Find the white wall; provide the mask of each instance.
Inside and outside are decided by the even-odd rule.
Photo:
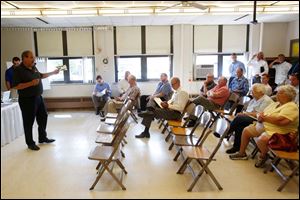
[[[33,45],[34,47],[33,38],[33,34],[32,30],[28,29],[26,29],[18,31],[12,30],[2,30],[1,28],[1,91],[2,91],[6,90],[5,81],[5,70],[7,69],[6,64],[7,61],[11,61],[13,57],[18,56],[21,60],[21,55],[24,50],[30,50],[34,51]]]
[[[262,46],[262,49],[261,49],[264,53],[265,57],[275,57],[279,54],[282,53],[286,55],[288,55],[288,51],[286,51],[286,42],[288,23],[264,23],[263,26]]]
[[[288,23],[287,34],[285,50],[287,52],[289,52],[285,55],[289,55],[290,47],[290,40],[297,39],[299,39],[299,20],[295,20],[297,21],[290,22]]]

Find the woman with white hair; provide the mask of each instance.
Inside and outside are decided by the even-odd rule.
[[[285,85],[278,88],[277,99],[278,101],[271,104],[264,109],[264,111],[258,114],[258,123],[249,126],[245,128],[242,134],[242,140],[240,150],[237,154],[231,155],[230,158],[236,160],[245,160],[248,158],[245,151],[249,142],[251,137],[259,137],[257,143],[259,149],[261,153],[254,167],[262,167],[267,159],[268,146],[268,142],[271,137],[274,133],[283,134],[287,134],[293,132],[297,132],[299,123],[299,109],[297,105],[294,101],[296,95],[296,91],[294,87],[290,85]]]
[[[230,154],[238,152],[240,150],[241,138],[242,133],[245,127],[246,127],[253,123],[257,114],[258,113],[263,111],[269,104],[273,103],[273,101],[270,97],[265,94],[266,93],[266,89],[264,85],[262,84],[257,83],[252,86],[252,90],[253,99],[250,101],[246,110],[244,113],[238,113],[238,114],[233,120],[230,125],[230,128],[229,133],[230,133],[234,132],[235,134],[233,147],[232,148],[227,150],[226,153]]]

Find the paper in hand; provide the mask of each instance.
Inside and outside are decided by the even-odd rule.
[[[162,100],[160,98],[156,97],[155,96],[154,100],[159,107],[162,108],[163,108],[161,104]]]
[[[67,66],[65,65],[62,65],[55,67],[61,71],[66,71],[67,70]]]
[[[106,94],[106,90],[108,89],[105,89],[100,92],[97,91],[96,96],[99,97],[100,97]]]

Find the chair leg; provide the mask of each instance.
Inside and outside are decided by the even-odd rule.
[[[202,175],[205,170],[204,169],[206,168],[202,168],[202,169],[195,178],[190,186],[187,191],[190,192],[191,192],[193,188],[199,179]]]
[[[96,167],[96,170],[98,170],[101,165],[101,163],[100,161]]]
[[[182,164],[177,172],[177,174],[183,174],[187,167],[187,166],[191,161],[191,159],[190,158],[186,158],[184,162]]]
[[[222,186],[220,184],[215,177],[211,171],[208,167],[208,164],[205,165],[205,163],[199,160],[196,161],[199,161],[199,165],[201,163],[203,168],[205,171],[211,178],[214,182],[218,188],[219,190],[223,190]]]
[[[182,150],[181,146],[180,148],[177,152],[177,153],[174,158],[174,159],[172,160],[177,161],[178,157],[179,157],[182,151]]]
[[[95,180],[92,186],[91,186],[89,190],[93,190],[96,185],[105,171],[105,169],[103,166],[100,171],[97,172],[99,172],[98,175]]]
[[[130,116],[134,119],[134,121],[138,124],[137,118],[134,113],[130,112]]]
[[[115,175],[108,167],[105,163],[104,166],[104,167],[113,178],[119,185],[122,189],[122,190],[126,190],[126,188],[122,183]]]
[[[174,145],[174,142],[172,141],[169,147],[169,150],[173,150],[172,149]]]
[[[285,177],[285,179],[283,183],[281,185],[277,190],[277,191],[281,192],[284,187],[285,187],[292,177],[296,174],[299,169],[299,166],[298,166],[294,168],[291,174],[287,177]]]
[[[118,158],[116,161],[116,162],[120,168],[124,171],[125,174],[127,174],[127,171],[126,171],[124,166]]]
[[[164,134],[168,127],[169,126],[165,125],[161,133]]]
[[[125,154],[121,149],[120,151],[121,155],[124,159],[125,158]]]
[[[267,172],[272,170],[273,169],[272,164],[274,165],[276,163],[280,163],[277,161],[280,161],[280,158],[276,157],[275,157],[273,161],[264,169],[264,173],[266,174]]]
[[[169,132],[165,139],[166,142],[168,142],[170,137],[171,137],[171,133]]]
[[[158,128],[160,129],[162,126],[164,122],[164,120],[161,120]]]

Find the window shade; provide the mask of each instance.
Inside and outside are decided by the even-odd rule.
[[[227,53],[237,52],[238,53],[245,52],[246,50],[246,36],[247,38],[246,32],[247,28],[246,25],[224,25],[223,28],[223,35],[222,52]]]
[[[146,53],[149,54],[170,54],[170,26],[146,26]]]
[[[117,54],[120,55],[139,55],[142,53],[141,50],[141,27],[139,26],[135,26],[137,27],[116,27],[117,48]]]
[[[67,40],[68,52],[68,56],[89,56],[93,54],[92,47],[92,42],[93,40],[92,35],[92,31],[67,31]]]
[[[63,56],[63,52],[62,35],[62,31],[38,31],[37,34],[38,53],[39,56]]]
[[[217,53],[218,51],[218,26],[194,26],[194,49],[195,53]]]

